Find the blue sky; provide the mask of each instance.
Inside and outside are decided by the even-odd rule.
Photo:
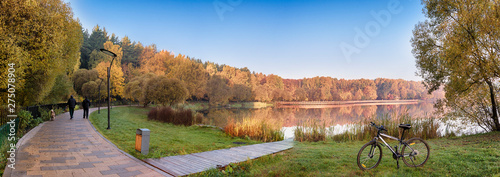
[[[83,26],[91,31],[96,24],[115,34],[121,38],[126,35],[133,41],[139,41],[145,45],[156,44],[159,50],[163,49],[203,60],[238,67],[247,67],[252,71],[278,75],[284,78],[298,79],[306,77],[323,76],[352,79],[366,78],[374,79],[379,77],[412,80],[421,80],[416,74],[415,60],[412,54],[410,41],[415,24],[419,21],[423,21],[422,6],[418,0],[372,0],[350,1],[262,0],[166,0],[150,1],[108,0],[104,1],[92,0],[64,0],[71,4],[75,17],[79,19]]]

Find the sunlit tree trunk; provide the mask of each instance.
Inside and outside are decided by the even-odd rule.
[[[497,104],[495,97],[495,93],[494,88],[492,82],[488,80],[487,83],[489,87],[490,93],[490,97],[492,105],[492,118],[495,125],[495,129],[496,131],[500,131],[500,125],[498,117]]]

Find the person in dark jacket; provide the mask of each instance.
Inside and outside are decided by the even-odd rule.
[[[88,119],[89,117],[88,116],[89,112],[90,102],[87,98],[86,96],[83,102],[82,101],[82,105],[84,112],[83,116],[84,120],[86,118]]]
[[[70,119],[73,119],[74,109],[76,105],[76,101],[73,97],[73,95],[71,95],[69,101],[68,99],[68,104],[70,115]]]

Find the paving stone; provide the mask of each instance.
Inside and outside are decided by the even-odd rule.
[[[50,160],[45,160],[39,161],[42,163],[66,163],[66,160],[75,160],[75,157],[52,157],[52,159]]]
[[[101,171],[100,170],[101,174],[106,175],[115,174],[128,172],[128,170],[124,169],[113,169],[111,170]]]
[[[108,167],[111,169],[124,169],[130,167],[136,166],[138,164],[132,163],[127,163],[129,164],[114,165]]]
[[[117,174],[121,177],[127,177],[136,176],[143,173],[139,171],[129,171],[131,172],[119,173]]]
[[[93,163],[102,163],[102,161],[98,161],[96,162],[80,162],[79,165],[75,165],[61,166],[48,166],[39,168],[43,171],[52,170],[58,170],[75,169],[92,168],[94,167]]]
[[[154,169],[150,166],[123,154],[121,151],[107,141],[97,133],[87,119],[81,119],[83,110],[76,110],[74,119],[70,120],[68,113],[58,115],[54,121],[45,122],[31,138],[23,141],[16,154],[16,165],[14,170],[6,172],[3,176],[9,176],[16,177],[20,176],[37,177],[68,176],[90,176],[94,177],[106,175],[107,176],[138,176],[147,174],[147,176],[169,176],[168,174]],[[97,109],[91,109],[90,112],[92,112]]]

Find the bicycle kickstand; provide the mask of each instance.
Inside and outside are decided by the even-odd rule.
[[[401,168],[400,167],[399,164],[399,158],[396,159],[397,163],[397,169]]]

